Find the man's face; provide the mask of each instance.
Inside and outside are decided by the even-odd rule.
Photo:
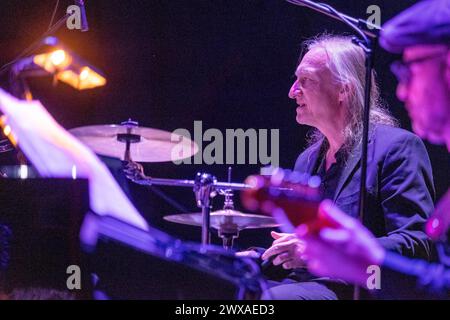
[[[398,84],[397,91],[397,97],[404,102],[407,109],[412,120],[413,129],[420,137],[428,139],[431,143],[443,143],[446,132],[450,123],[450,52],[445,46],[437,45],[419,45],[406,48],[403,57],[403,62],[409,66],[409,81],[403,81]],[[421,60],[415,63],[414,60]]]
[[[296,113],[296,121],[300,124],[310,125],[319,129],[333,121],[333,115],[338,112],[339,102],[338,86],[334,84],[332,73],[327,65],[328,56],[325,50],[321,48],[315,48],[306,53],[298,67],[295,74],[296,78],[289,92],[289,97],[296,100],[297,106]]]

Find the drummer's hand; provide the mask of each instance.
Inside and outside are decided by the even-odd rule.
[[[283,233],[279,233],[272,231],[271,236],[275,239],[273,242],[271,247],[266,250],[262,256],[262,260],[267,260],[272,257],[274,257],[272,263],[275,265],[281,265],[285,269],[291,269],[298,268],[306,266],[303,253],[305,249],[305,244],[295,234]]]

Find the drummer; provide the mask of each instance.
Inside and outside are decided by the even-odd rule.
[[[395,17],[384,25],[380,40],[381,46],[391,53],[403,53],[403,61],[393,64],[392,70],[398,78],[397,97],[404,102],[411,118],[414,131],[432,143],[445,144],[450,153],[450,2],[446,0],[431,0],[418,3]],[[367,285],[367,265],[381,265],[381,286],[385,288],[380,295],[384,298],[402,298],[413,299],[448,298],[448,277],[450,273],[445,256],[445,250],[439,250],[442,259],[441,264],[429,264],[417,259],[407,259],[387,251],[378,243],[373,235],[357,221],[347,217],[337,208],[326,202],[321,206],[322,216],[338,222],[334,229],[326,229],[317,235],[309,234],[305,228],[299,228],[298,235],[307,240],[309,263],[312,271],[317,275],[335,277],[363,286]],[[450,189],[438,203],[434,212],[428,222],[425,229],[433,240],[442,240],[448,244],[448,229],[450,225]],[[396,286],[393,279],[403,279],[403,286]],[[433,295],[440,290],[444,295]]]
[[[296,122],[312,127],[308,148],[300,154],[295,165],[295,171],[321,176],[325,197],[330,199],[352,217],[358,217],[358,208],[361,168],[361,147],[364,99],[364,66],[365,54],[361,48],[353,44],[350,37],[324,35],[305,42],[305,52],[295,72],[295,79],[288,96],[296,102]],[[368,201],[363,222],[376,236],[384,248],[404,255],[427,258],[431,255],[427,236],[422,230],[429,213],[433,211],[434,188],[430,161],[423,143],[416,135],[397,127],[397,122],[389,113],[380,100],[378,86],[372,73],[371,103],[367,177]],[[335,284],[309,273],[303,258],[304,243],[292,234],[287,234],[272,232],[273,243],[261,257],[280,272],[270,283],[271,288],[265,294],[264,298],[283,299],[334,299],[350,297],[351,288]]]

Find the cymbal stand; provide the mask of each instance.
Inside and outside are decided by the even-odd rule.
[[[212,206],[212,199],[217,193],[214,187],[214,183],[218,180],[213,176],[209,174],[205,173],[197,173],[195,181],[194,190],[197,206],[202,209],[202,245],[206,245],[210,244],[210,213]]]
[[[231,250],[233,247],[233,242],[235,238],[238,238],[239,234],[239,230],[236,225],[232,223],[228,223],[225,220],[225,223],[220,225],[218,231],[218,236],[222,239],[223,243],[223,247],[228,250]],[[233,193],[233,189],[222,189],[224,190],[219,190],[219,194],[224,195],[225,197],[223,210],[234,210]],[[231,174],[232,170],[230,166],[228,169],[228,183],[231,183]]]
[[[226,196],[224,209],[234,207],[232,200],[233,195],[232,190],[237,190],[252,189],[251,185],[239,183],[231,183],[231,176],[229,175],[228,182],[218,182],[216,178],[210,174],[206,173],[197,173],[195,180],[169,179],[149,177],[145,175],[142,165],[133,161],[129,161],[125,169],[125,173],[129,179],[138,184],[143,185],[161,185],[166,186],[193,187],[196,201],[198,207],[202,208],[202,244],[206,245],[210,243],[210,214],[212,203],[211,199],[220,193]],[[236,237],[236,230],[234,227],[233,230],[222,230],[224,243],[224,247],[231,249],[232,245],[233,235]],[[231,233],[231,240],[229,237],[226,233]]]
[[[127,132],[123,134],[117,134],[117,140],[126,144],[125,146],[124,161],[128,162],[132,162],[130,150],[132,142],[133,143],[137,143],[141,141],[141,136],[137,134],[132,133],[132,129],[138,127],[139,123],[130,119],[121,123],[122,126],[126,127]]]

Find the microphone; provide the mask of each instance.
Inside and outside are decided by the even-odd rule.
[[[84,0],[75,0],[75,4],[80,8],[81,18],[81,31],[84,32],[88,31],[89,29],[87,20],[85,7],[84,2]]]

